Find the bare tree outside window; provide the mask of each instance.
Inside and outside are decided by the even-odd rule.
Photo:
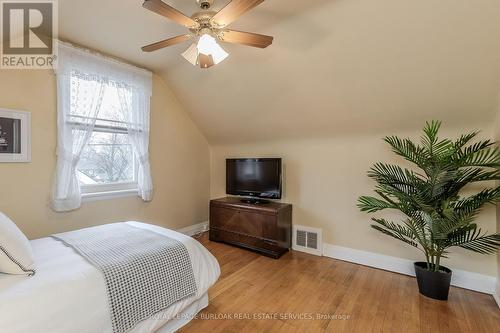
[[[109,183],[132,182],[134,179],[134,162],[132,148],[128,141],[127,135],[119,133],[94,133],[91,141],[84,150],[82,154],[82,158],[78,170],[95,183]]]
[[[134,155],[132,146],[129,141],[125,119],[125,115],[120,104],[117,88],[110,82],[105,88],[100,109],[97,116],[94,131],[89,141],[83,151],[77,168],[79,173],[79,178],[81,185],[85,186],[89,185],[108,185],[124,183],[136,183],[136,160]],[[78,131],[82,116],[75,106],[75,112],[72,116],[72,121],[74,125],[73,130]],[[78,77],[75,77],[73,82],[78,83]]]

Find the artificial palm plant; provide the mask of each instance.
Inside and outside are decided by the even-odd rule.
[[[396,136],[389,136],[384,139],[392,148],[393,152],[415,165],[415,169],[409,170],[396,165],[377,163],[368,171],[368,176],[378,182],[375,191],[380,197],[363,196],[358,199],[358,207],[363,211],[371,213],[386,209],[395,209],[404,213],[405,219],[399,223],[392,222],[382,218],[373,218],[372,228],[406,243],[422,251],[426,258],[428,271],[439,272],[442,258],[446,258],[450,247],[458,246],[482,254],[494,253],[500,245],[500,233],[488,234],[480,229],[474,221],[479,212],[488,203],[494,204],[500,200],[500,187],[486,188],[469,196],[463,196],[461,192],[465,186],[473,183],[494,181],[500,179],[500,152],[493,141],[487,140],[472,143],[479,132],[473,132],[463,135],[455,141],[437,138],[441,123],[437,121],[433,121],[425,126],[420,144],[416,144],[409,139],[401,139]],[[491,186],[492,183],[484,183]]]

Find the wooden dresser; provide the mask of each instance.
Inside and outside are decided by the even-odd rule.
[[[259,204],[243,203],[240,198],[228,197],[210,201],[210,226],[209,237],[211,241],[222,242],[235,245],[253,250],[270,257],[278,258],[291,248],[292,224],[292,205],[283,203],[272,202],[264,204]]]

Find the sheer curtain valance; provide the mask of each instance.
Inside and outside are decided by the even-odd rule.
[[[132,88],[138,90],[146,95],[151,96],[152,92],[152,73],[148,71],[118,61],[95,53],[71,46],[65,43],[59,42],[58,66],[55,72],[58,77],[63,76],[70,76],[72,72],[76,70],[93,76],[102,78],[104,80],[110,80],[118,82],[125,83]]]
[[[92,134],[101,109],[104,91],[112,85],[117,91],[119,102],[128,134],[128,138],[137,159],[138,166],[137,181],[138,194],[143,200],[148,201],[152,200],[153,190],[149,160],[150,101],[152,93],[152,73],[85,50],[73,47],[64,43],[59,43],[58,66],[55,72],[57,76],[58,104],[58,131],[57,162],[54,187],[52,199],[52,205],[55,211],[66,211],[79,208],[81,204],[81,192],[77,170],[80,157]]]

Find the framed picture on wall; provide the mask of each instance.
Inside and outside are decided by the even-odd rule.
[[[0,162],[31,162],[31,114],[27,112],[3,109],[0,108]]]

